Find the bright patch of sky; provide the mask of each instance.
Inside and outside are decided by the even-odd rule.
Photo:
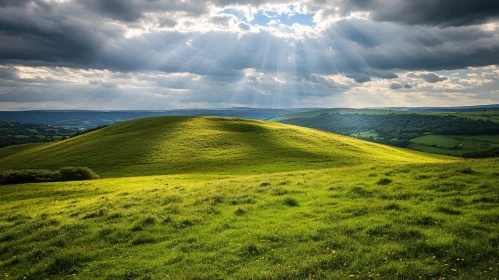
[[[291,26],[294,24],[298,24],[308,26],[314,26],[313,18],[315,14],[306,14],[297,12],[293,10],[293,6],[290,6],[289,13],[284,13],[276,11],[270,10],[259,10],[253,14],[253,18],[249,20],[246,17],[243,12],[235,9],[226,9],[218,14],[228,14],[236,16],[239,20],[250,23],[254,25],[266,26],[270,24],[277,24],[277,23],[289,26]]]
[[[310,26],[314,25],[313,18],[314,14],[303,14],[299,13],[287,14],[284,13],[280,14],[274,11],[264,11],[260,10],[254,15],[254,19],[251,23],[258,25],[268,25],[271,21],[279,23],[284,25],[291,26],[294,24],[298,24],[303,25]]]

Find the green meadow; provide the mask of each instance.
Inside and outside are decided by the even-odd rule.
[[[101,179],[69,182],[39,183],[0,186],[0,271],[6,279],[489,279],[499,278],[499,159],[466,160],[385,146],[317,130],[276,123],[229,118],[185,117],[163,117],[129,121],[56,143],[14,146],[0,149],[0,169],[56,169],[67,166],[87,166],[100,175]]]

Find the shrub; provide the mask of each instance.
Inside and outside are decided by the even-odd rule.
[[[0,171],[0,184],[4,185],[9,184],[16,184],[36,182],[47,182],[56,181],[59,175],[57,171],[41,170],[11,170],[7,171]]]
[[[99,177],[98,175],[89,168],[85,167],[64,167],[59,170],[60,177],[59,181],[71,181],[88,180],[95,179]]]
[[[64,167],[57,171],[45,170],[39,169],[33,170],[29,169],[21,170],[10,170],[0,171],[0,185],[29,183],[46,182],[68,181],[81,180],[86,180],[95,179],[99,177],[97,174],[90,169],[86,167]]]

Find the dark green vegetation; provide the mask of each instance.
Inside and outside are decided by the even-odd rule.
[[[17,184],[27,183],[46,182],[69,181],[89,180],[93,179],[97,179],[99,176],[90,169],[85,167],[65,167],[55,171],[39,169],[33,170],[10,170],[0,171],[0,185]]]
[[[429,155],[390,147],[311,129],[274,123],[230,118],[206,117],[159,117],[153,118],[139,119],[121,123],[60,142],[0,149],[0,169],[55,169],[76,164],[88,167],[104,177],[112,177],[190,173],[202,173],[248,174],[340,166],[348,166],[361,164],[368,160],[372,162],[431,162],[437,160]]]
[[[102,279],[246,279],[340,279],[348,278],[417,279],[496,279],[499,271],[499,160],[475,160],[446,164],[411,164],[375,165],[212,179],[201,179],[188,175],[160,176],[7,186],[0,188],[1,270],[12,279],[45,279],[49,278]],[[391,179],[390,184],[379,184],[381,178]]]
[[[69,129],[38,124],[30,124],[6,122],[0,122],[0,148],[12,145],[31,143],[50,142],[58,141],[67,138],[77,132],[75,129]]]
[[[470,160],[426,154],[382,145],[311,129],[267,122],[220,118],[154,118],[124,122],[57,143],[20,145],[0,149],[0,166],[28,167],[63,166],[68,162],[88,166],[107,178],[87,181],[43,183],[0,186],[0,269],[10,279],[324,279],[494,279],[499,277],[499,165],[498,159]]]
[[[489,155],[493,153],[486,151],[499,148],[499,123],[494,120],[485,117],[495,117],[498,112],[493,111],[486,115],[482,112],[450,113],[414,113],[397,111],[379,110],[332,109],[315,111],[305,113],[282,116],[272,119],[284,123],[315,128],[345,135],[350,135],[362,139],[384,144],[439,154],[458,155],[470,157],[478,153],[482,155]]]

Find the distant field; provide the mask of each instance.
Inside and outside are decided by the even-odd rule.
[[[371,137],[375,138],[378,137],[378,133],[374,132],[366,131],[368,132],[362,132],[351,135],[355,137],[367,138]]]
[[[423,136],[412,139],[411,142],[419,144],[430,145],[435,145],[444,148],[452,148],[457,146],[462,142],[450,136],[434,135],[425,135],[427,136]]]
[[[459,155],[477,150],[486,150],[499,147],[499,135],[480,135],[476,136],[460,135],[453,136],[435,135],[425,135],[427,136],[418,137],[411,140],[411,142],[420,145],[413,145],[409,148],[425,152],[429,152],[442,154]]]
[[[327,109],[315,110],[307,112],[302,112],[290,114],[283,115],[271,118],[268,120],[271,121],[280,122],[284,120],[300,117],[301,118],[308,118],[317,116],[321,114],[337,113],[344,114],[372,114],[376,115],[383,114],[416,114],[425,115],[448,116],[454,116],[466,118],[476,120],[489,120],[494,122],[499,123],[499,111],[495,110],[489,111],[465,112],[425,112],[405,111],[389,110],[367,109],[338,108],[337,108],[332,109]]]

